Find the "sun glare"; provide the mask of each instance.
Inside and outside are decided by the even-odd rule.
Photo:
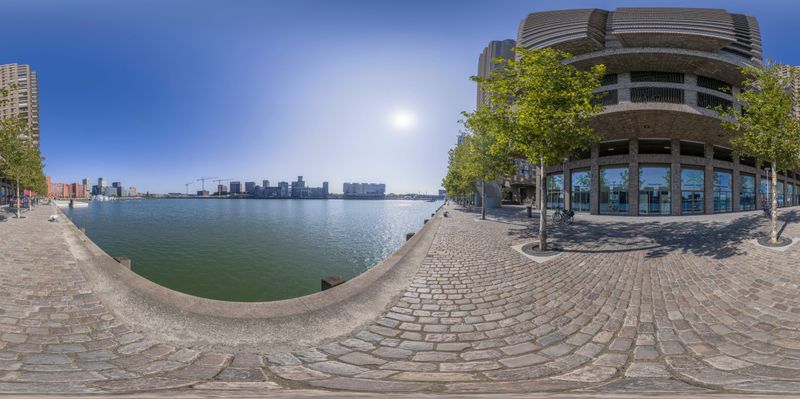
[[[399,130],[406,130],[412,127],[415,123],[415,118],[413,114],[407,111],[396,111],[391,115],[390,119],[391,125],[395,128]]]

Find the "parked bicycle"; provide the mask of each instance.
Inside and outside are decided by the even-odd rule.
[[[574,211],[559,208],[555,210],[552,219],[554,223],[560,222],[564,224],[572,225],[574,218]]]

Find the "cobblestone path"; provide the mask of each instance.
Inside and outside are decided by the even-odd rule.
[[[551,237],[566,249],[561,255],[539,265],[510,248],[537,238],[519,207],[492,211],[491,220],[481,222],[476,215],[448,205],[449,217],[442,219],[427,257],[399,301],[367,327],[327,344],[290,353],[219,353],[210,348],[177,348],[150,340],[145,332],[122,323],[94,296],[64,240],[63,226],[45,221],[51,210],[42,206],[23,219],[0,223],[0,392],[48,393],[125,392],[170,388],[221,389],[244,386],[254,390],[324,389],[378,392],[508,393],[549,391],[709,393],[713,392],[800,393],[800,244],[781,252],[756,246],[748,240],[764,230],[764,222],[754,214],[743,214],[660,219],[577,216],[575,226],[552,227]],[[784,236],[800,237],[800,209],[786,209]]]

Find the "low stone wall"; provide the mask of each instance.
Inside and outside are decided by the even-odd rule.
[[[335,288],[298,298],[267,302],[228,302],[198,297],[178,292],[149,281],[117,262],[88,238],[59,210],[64,220],[63,234],[93,291],[119,318],[155,340],[187,346],[212,346],[221,350],[270,352],[291,350],[320,344],[351,332],[372,321],[390,306],[408,285],[427,254],[438,229],[440,217],[438,213],[395,253],[368,271]]]

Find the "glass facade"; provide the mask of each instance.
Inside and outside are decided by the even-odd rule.
[[[572,190],[571,209],[576,212],[589,212],[590,208],[590,200],[591,180],[589,171],[574,171],[571,176],[571,188]]]
[[[782,181],[778,181],[777,184],[777,191],[776,195],[778,207],[782,207],[785,206],[784,187],[784,182]]]
[[[787,182],[786,191],[786,206],[791,206],[795,205],[794,200],[794,188],[793,184],[788,184]]]
[[[629,205],[628,198],[629,176],[629,171],[627,167],[607,167],[600,169],[599,184],[599,195],[600,199],[599,204],[599,212],[602,214],[627,214]]]
[[[546,205],[548,209],[556,209],[564,207],[564,183],[563,174],[547,175],[546,182],[547,193],[546,200]]]
[[[769,182],[765,176],[761,176],[759,191],[760,202],[763,208],[764,204],[771,204],[771,199],[770,186]]]
[[[669,215],[671,210],[670,193],[670,167],[654,166],[648,166],[639,168],[639,215]]]
[[[755,210],[756,203],[755,192],[755,176],[752,175],[740,174],[740,183],[739,206],[741,211]]]
[[[682,214],[700,214],[704,213],[704,169],[699,169],[683,168],[681,172],[681,194]]]
[[[732,173],[728,171],[714,170],[714,177],[713,193],[714,199],[714,212],[717,213],[732,212],[733,199],[732,196],[733,189]]]

